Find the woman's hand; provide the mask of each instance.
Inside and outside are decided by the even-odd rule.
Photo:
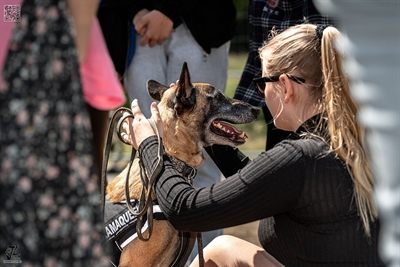
[[[122,125],[124,132],[121,136],[125,142],[130,143],[137,150],[142,141],[151,136],[155,134],[150,124],[141,111],[137,99],[132,101],[131,108],[134,118],[128,118],[124,121]],[[159,112],[157,105],[154,101],[150,106],[152,116],[150,117],[153,119],[157,126],[158,131],[161,137],[163,136],[163,124]]]

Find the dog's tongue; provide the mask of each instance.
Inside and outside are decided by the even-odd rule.
[[[231,125],[222,121],[216,121],[218,120],[214,121],[213,122],[213,126],[217,128],[230,136],[230,139],[234,141],[243,142],[248,138],[247,134],[243,131],[237,129]]]

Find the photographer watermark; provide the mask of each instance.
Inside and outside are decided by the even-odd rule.
[[[17,253],[18,246],[14,245],[10,245],[8,246],[7,247],[5,253],[7,260],[4,260],[4,263],[22,263],[22,261],[20,256],[21,255]]]

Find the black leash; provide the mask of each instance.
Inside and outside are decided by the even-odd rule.
[[[105,197],[107,181],[107,167],[111,150],[113,131],[117,117],[118,113],[122,111],[126,111],[130,112],[131,111],[127,108],[122,107],[118,109],[114,112],[114,113],[110,120],[108,127],[108,130],[106,142],[102,168],[101,175],[101,190],[102,210],[103,216],[104,218],[105,210]],[[118,134],[118,138],[122,141],[120,136]]]

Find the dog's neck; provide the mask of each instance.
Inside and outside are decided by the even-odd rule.
[[[202,150],[202,148],[198,142],[195,141],[199,139],[194,135],[199,134],[192,131],[188,131],[188,129],[181,129],[180,125],[182,124],[181,121],[172,114],[173,110],[166,109],[159,105],[160,114],[164,124],[164,129],[163,142],[165,150],[167,155],[174,157],[186,163],[187,164],[196,168],[200,167],[204,161],[204,156]]]

